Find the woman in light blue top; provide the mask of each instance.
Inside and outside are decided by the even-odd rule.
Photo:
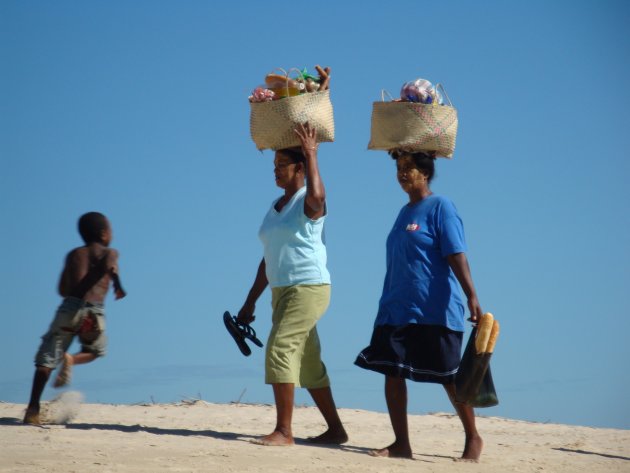
[[[276,185],[284,190],[284,194],[273,202],[260,228],[259,235],[264,247],[264,256],[259,266],[255,280],[237,317],[238,322],[251,323],[254,319],[255,304],[268,284],[272,290],[272,327],[266,348],[265,381],[273,387],[277,413],[277,423],[272,433],[254,441],[256,444],[279,446],[294,444],[291,426],[295,386],[307,388],[328,425],[328,431],[308,440],[321,444],[341,444],[347,441],[347,436],[337,412],[325,366],[321,360],[316,323],[328,307],[330,296],[330,276],[326,267],[326,250],[322,236],[326,212],[325,189],[318,170],[316,131],[308,123],[295,130],[301,141],[301,149],[286,149],[275,151],[274,170]]]

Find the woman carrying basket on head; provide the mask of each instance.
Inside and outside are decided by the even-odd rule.
[[[318,166],[316,130],[307,123],[297,127],[295,131],[301,143],[301,148],[282,149],[275,151],[274,172],[276,185],[284,191],[283,195],[273,202],[258,232],[264,248],[264,256],[258,268],[255,280],[237,317],[239,323],[251,323],[254,319],[255,304],[268,284],[272,291],[272,329],[267,343],[265,366],[265,382],[273,387],[278,421],[272,433],[252,442],[263,445],[281,446],[294,444],[292,429],[292,418],[295,386],[307,388],[328,425],[328,430],[321,435],[309,439],[312,443],[327,444],[343,444],[348,438],[337,412],[325,366],[322,362],[316,324],[328,307],[330,296],[330,276],[326,267],[326,248],[322,239],[324,221],[327,214],[325,190]],[[321,78],[320,90],[328,89],[329,69],[318,68]]]
[[[484,445],[477,431],[472,407],[455,401],[455,378],[461,358],[465,305],[458,286],[464,290],[472,322],[476,322],[482,313],[465,253],[466,247],[462,222],[453,203],[446,197],[433,194],[430,185],[435,173],[435,151],[418,152],[393,150],[389,153],[396,163],[398,181],[409,202],[402,207],[386,241],[386,274],[370,345],[360,352],[355,362],[359,367],[385,374],[385,396],[396,441],[387,447],[371,452],[375,456],[412,458],[407,421],[407,380],[442,384],[464,427],[466,438],[462,459],[477,461]]]

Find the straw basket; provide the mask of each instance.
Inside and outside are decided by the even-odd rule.
[[[305,93],[268,102],[251,103],[250,126],[251,137],[259,150],[268,149],[276,150],[286,148],[300,146],[300,141],[295,132],[296,125],[307,122],[317,130],[317,142],[334,142],[334,124],[333,109],[328,89],[327,91]]]
[[[452,105],[442,86],[438,83],[450,105],[428,104],[409,102],[385,102],[384,93],[381,102],[374,102],[371,120],[371,138],[367,148],[374,150],[385,150],[398,149],[411,152],[432,151],[439,157],[452,158],[455,147],[458,125],[457,111]]]

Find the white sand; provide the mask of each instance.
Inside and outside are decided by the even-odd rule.
[[[341,448],[314,447],[301,442],[291,447],[263,447],[249,443],[249,439],[269,433],[276,422],[274,406],[233,404],[227,405],[211,404],[201,401],[164,405],[121,405],[83,404],[77,408],[75,399],[70,399],[71,406],[47,407],[53,417],[62,411],[66,418],[74,416],[66,425],[26,426],[21,423],[25,408],[23,404],[0,403],[0,472],[82,472],[311,472],[494,472],[630,472],[630,431],[535,423],[492,417],[478,417],[478,428],[485,442],[485,451],[479,464],[454,462],[463,447],[463,433],[458,419],[450,414],[410,415],[410,428],[414,460],[375,458],[366,454],[369,449],[387,446],[393,438],[387,414],[341,408],[340,413],[351,440]],[[298,439],[321,433],[325,428],[317,409],[297,407],[294,414],[294,434]]]

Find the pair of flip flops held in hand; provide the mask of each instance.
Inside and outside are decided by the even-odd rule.
[[[238,322],[236,317],[231,315],[227,310],[223,316],[224,323],[228,331],[235,341],[242,354],[248,357],[251,353],[251,349],[246,342],[246,338],[250,340],[259,347],[263,347],[263,343],[257,338],[255,330],[248,324]]]

